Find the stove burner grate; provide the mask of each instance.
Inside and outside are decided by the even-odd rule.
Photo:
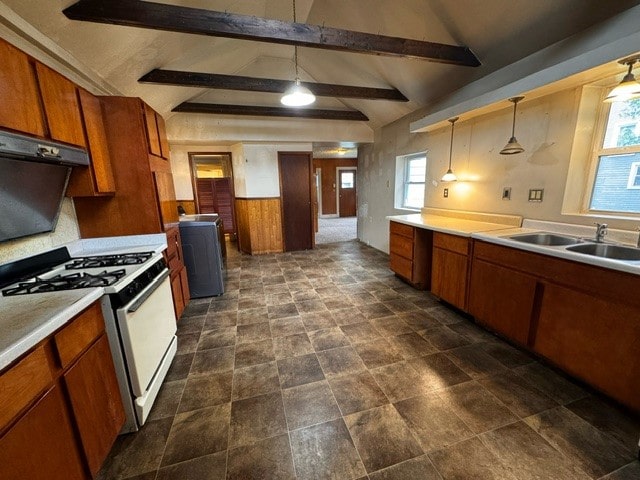
[[[142,264],[152,257],[153,252],[140,252],[138,253],[133,253],[95,256],[90,256],[74,259],[69,263],[64,266],[67,270],[101,267],[120,266]]]
[[[18,283],[18,286],[1,291],[4,296],[10,296],[26,294],[50,292],[95,287],[102,287],[111,285],[123,277],[126,273],[124,269],[112,271],[106,271],[96,274],[92,274],[81,272],[66,275],[60,274],[50,278],[44,279],[36,277],[31,281]]]

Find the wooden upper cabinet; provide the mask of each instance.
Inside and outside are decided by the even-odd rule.
[[[67,196],[73,197],[110,195],[114,194],[116,189],[102,112],[101,102],[99,98],[82,89],[78,89],[83,123],[89,150],[91,164],[86,167],[74,167],[67,190]]]
[[[38,88],[34,71],[34,67],[27,55],[4,41],[0,39],[0,63],[2,67],[0,71],[0,97],[2,101],[0,105],[0,127],[34,135],[44,137],[46,132],[43,114],[40,103]]]
[[[156,119],[161,150],[161,156],[166,159],[169,159],[169,145],[167,137],[166,130],[165,122],[162,116],[156,113]]]
[[[41,94],[50,137],[55,140],[86,148],[85,138],[76,85],[48,67],[40,63],[36,63],[36,71]]]
[[[153,174],[155,182],[157,198],[159,205],[161,221],[165,227],[168,225],[177,223],[179,220],[177,210],[177,204],[172,174],[166,172],[154,171]]]
[[[162,151],[158,129],[158,125],[155,111],[151,107],[146,104],[143,104],[143,108],[144,114],[146,131],[148,143],[149,153],[162,158]]]

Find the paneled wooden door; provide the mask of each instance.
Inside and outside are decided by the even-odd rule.
[[[312,194],[313,190],[312,157],[310,152],[278,152],[280,182],[282,203],[282,218],[284,251],[291,251],[312,249],[314,245],[313,218],[313,201]]]
[[[348,217],[356,215],[356,170],[350,170],[338,169],[338,212],[340,217]]]
[[[232,235],[236,234],[233,190],[232,179],[228,177],[222,178],[197,178],[197,196],[199,213],[204,214],[217,213],[223,221],[224,233]]]

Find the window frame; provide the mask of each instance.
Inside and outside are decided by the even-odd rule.
[[[623,217],[640,217],[640,212],[617,211],[611,210],[600,210],[591,208],[597,174],[601,157],[607,156],[640,154],[640,144],[631,146],[621,147],[613,147],[605,148],[604,143],[611,110],[613,103],[609,103],[603,102],[605,95],[604,89],[601,96],[600,108],[598,111],[593,139],[592,153],[590,161],[588,178],[583,201],[582,211],[586,214],[591,214],[601,216],[609,216],[618,218]],[[631,187],[635,189],[640,189],[640,187]],[[631,172],[628,178],[631,179]]]
[[[407,210],[420,211],[424,206],[424,190],[426,187],[427,163],[427,152],[425,151],[399,156],[402,160],[402,174],[401,197],[398,208]],[[423,191],[423,197],[422,201],[423,205],[419,206],[407,205],[407,194],[409,185],[422,185]],[[411,162],[423,158],[425,159],[424,177],[422,182],[415,182],[410,181],[410,174],[409,176]]]
[[[640,189],[640,182],[636,186],[636,181],[640,175],[640,161],[632,163],[628,179],[627,185],[627,189]]]

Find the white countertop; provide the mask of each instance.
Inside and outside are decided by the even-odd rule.
[[[475,232],[511,229],[514,228],[509,225],[457,218],[430,214],[416,214],[389,216],[386,218],[392,221],[439,232],[462,236],[470,237]]]
[[[41,341],[64,325],[76,315],[104,295],[104,288],[85,288],[83,289],[15,296],[0,296],[0,369],[5,367]],[[72,257],[151,251],[158,254],[167,248],[165,233],[152,235],[144,235],[82,239],[66,245]]]

